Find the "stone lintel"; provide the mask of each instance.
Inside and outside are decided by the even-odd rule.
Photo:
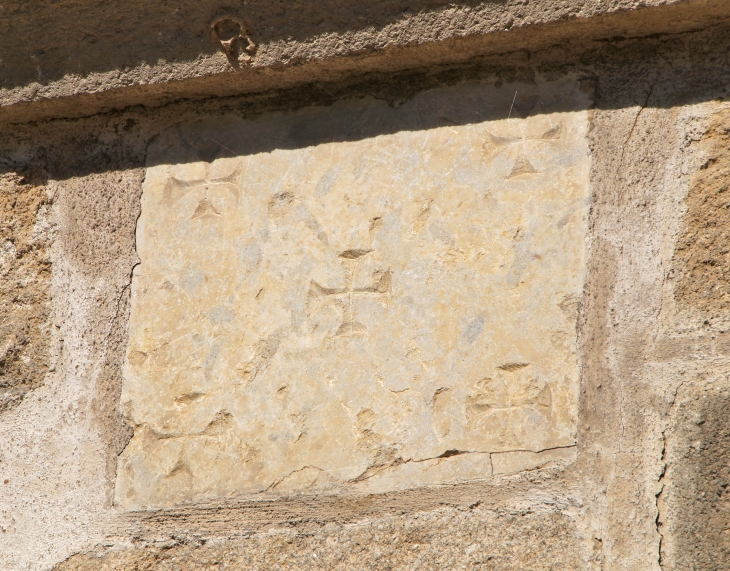
[[[391,73],[416,67],[459,64],[478,57],[537,50],[568,43],[578,52],[594,41],[684,32],[719,24],[730,17],[730,4],[722,0],[571,0],[558,6],[551,2],[462,3],[439,7],[425,1],[400,6],[390,5],[354,10],[324,3],[301,11],[301,19],[285,18],[265,2],[249,3],[245,10],[221,11],[217,2],[176,3],[174,9],[152,0],[135,5],[135,14],[119,10],[113,3],[89,7],[68,1],[69,6],[6,5],[0,15],[5,33],[0,35],[0,53],[9,54],[0,64],[0,123],[23,123],[61,117],[80,117],[135,105],[158,106],[178,99],[195,99],[288,89],[315,82],[333,83],[370,73]]]

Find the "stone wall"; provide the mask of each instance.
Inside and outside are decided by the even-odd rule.
[[[414,58],[360,72],[358,56],[331,56],[344,73],[328,82],[298,77],[296,90],[272,82],[270,91],[238,89],[238,96],[208,84],[210,99],[165,104],[148,93],[148,106],[79,112],[84,93],[72,93],[52,120],[0,124],[2,272],[0,307],[0,569],[594,569],[724,569],[730,565],[727,533],[728,341],[725,233],[730,77],[728,26],[720,17],[709,24],[695,1],[656,6],[658,23],[672,10],[685,9],[695,29],[667,29],[646,37],[607,38],[577,33],[569,19],[553,33],[526,22],[540,48],[479,49],[460,58],[427,60],[433,46],[409,47]],[[500,5],[464,4],[457,10],[497,10]],[[129,105],[145,99],[134,89],[121,97]]]

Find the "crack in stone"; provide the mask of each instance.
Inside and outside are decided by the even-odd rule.
[[[664,536],[661,530],[662,525],[661,520],[661,501],[665,487],[663,481],[668,467],[668,463],[666,458],[667,446],[667,427],[662,431],[661,472],[658,479],[660,486],[659,490],[655,495],[655,506],[656,510],[655,525],[656,530],[659,537],[657,561],[660,569],[664,569],[663,562],[662,549],[664,540]],[[681,381],[676,388],[669,407],[669,411],[667,417],[671,420],[673,413],[673,409],[676,403],[677,397],[679,392],[684,385],[686,381]]]
[[[635,118],[629,133],[624,143],[621,147],[621,153],[618,165],[617,173],[622,168],[626,148],[631,139],[632,138],[640,117],[642,113],[648,105],[650,99],[657,84],[658,80],[655,79],[654,83],[651,86],[645,102],[640,108]]]

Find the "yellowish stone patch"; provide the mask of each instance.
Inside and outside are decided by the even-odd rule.
[[[247,121],[229,118],[181,127],[161,138],[150,152],[138,231],[139,264],[133,276],[128,356],[124,371],[123,404],[136,433],[119,460],[116,502],[125,509],[143,509],[234,495],[344,490],[378,491],[492,477],[491,453],[514,451],[536,452],[575,444],[578,365],[575,350],[576,303],[582,293],[589,167],[587,101],[574,82],[510,88],[476,84],[430,91],[395,109],[380,101],[364,100]]]

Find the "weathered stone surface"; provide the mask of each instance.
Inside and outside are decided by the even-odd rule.
[[[497,65],[508,67],[525,63],[505,63],[505,54],[517,52],[533,56],[553,46],[568,47],[570,54],[581,53],[587,45],[615,38],[644,38],[651,35],[679,34],[729,21],[730,5],[724,0],[566,0],[558,2],[515,0],[389,0],[372,3],[353,3],[336,0],[304,1],[292,8],[266,0],[222,3],[218,0],[137,0],[133,10],[113,3],[91,3],[86,0],[60,0],[28,3],[21,0],[4,0],[0,14],[0,122],[19,123],[51,118],[87,116],[113,108],[159,105],[181,99],[195,99],[288,89],[324,82],[329,92],[337,83],[379,72],[391,82],[394,75],[413,68],[457,64],[491,55]],[[252,35],[239,46],[244,58],[231,57],[214,25],[220,16],[228,16],[232,33],[238,34],[238,21]]]
[[[727,413],[730,397],[725,366],[722,371],[712,371],[707,379],[700,379],[682,388],[678,395],[673,425],[665,432],[665,453],[668,464],[663,480],[664,485],[657,500],[660,510],[659,529],[662,533],[661,555],[664,569],[675,571],[683,570],[706,571],[729,568],[730,560],[730,538],[728,532],[728,515],[730,508],[727,489],[730,483],[730,467],[727,460],[727,452],[730,441],[730,424]]]
[[[14,174],[0,175],[0,413],[19,403],[27,392],[42,383],[49,366],[50,328],[49,324],[51,267],[50,248],[54,235],[54,228],[50,220],[50,199],[46,187]]]
[[[675,294],[678,308],[697,312],[722,330],[729,326],[728,313],[730,306],[730,296],[728,230],[730,215],[728,192],[730,185],[730,108],[723,104],[713,116],[701,142],[705,161],[693,177],[692,187],[687,197],[687,213],[683,222],[683,231],[678,241],[673,260],[674,271],[672,275],[678,279]]]
[[[243,538],[211,540],[204,544],[140,545],[115,549],[100,549],[73,557],[57,566],[57,571],[126,571],[140,569],[159,571],[168,570],[200,571],[214,569],[274,570],[278,569],[307,570],[405,570],[483,569],[496,570],[565,571],[585,568],[583,549],[577,537],[574,520],[562,512],[494,513],[480,506],[462,511],[436,510],[409,518],[388,517],[352,525],[327,524],[312,534],[302,535],[290,530],[278,530]]]
[[[585,218],[588,187],[587,102],[575,81],[517,88],[517,94],[482,83],[428,92],[397,109],[369,100],[252,121],[226,121],[183,128],[159,141],[150,154],[138,231],[139,266],[135,269],[123,402],[136,434],[119,462],[117,504],[133,510],[231,494],[331,489],[347,484],[374,492],[411,485],[491,477],[490,453],[514,450],[537,451],[574,444],[578,370],[575,352],[575,306],[583,284]]]
[[[730,536],[728,528],[730,472],[728,454],[730,439],[730,421],[727,413],[730,400],[730,380],[728,376],[730,289],[728,285],[728,241],[730,169],[730,104],[718,101],[708,106],[708,117],[693,133],[697,167],[690,172],[685,212],[680,224],[676,247],[673,253],[668,292],[667,334],[679,330],[684,336],[665,339],[659,357],[671,362],[681,379],[673,393],[668,425],[662,434],[664,467],[657,496],[657,528],[661,535],[660,553],[662,568],[667,571],[705,571],[730,568]],[[685,363],[694,361],[702,364],[688,367]]]
[[[467,454],[421,462],[404,462],[381,476],[437,464],[441,468],[490,456],[495,477],[454,485],[434,485],[379,494],[348,493],[357,486],[343,486],[343,493],[230,498],[156,510],[123,512],[112,507],[117,459],[125,432],[111,413],[121,408],[122,364],[126,357],[131,269],[137,259],[134,238],[148,142],[174,122],[193,121],[221,114],[251,117],[265,110],[301,108],[316,101],[323,104],[360,92],[401,104],[423,89],[477,76],[476,68],[414,70],[407,74],[364,76],[359,84],[311,86],[293,93],[268,93],[264,102],[248,96],[150,108],[151,104],[75,121],[62,120],[2,128],[0,167],[14,173],[42,167],[54,196],[52,219],[59,226],[52,249],[52,372],[15,407],[0,416],[0,568],[10,570],[65,568],[198,568],[459,569],[575,569],[597,571],[727,568],[726,504],[722,490],[727,482],[727,377],[730,333],[723,324],[722,240],[703,220],[722,226],[720,185],[707,184],[706,202],[693,190],[708,156],[722,160],[724,134],[706,131],[712,114],[729,101],[728,28],[700,30],[689,34],[610,40],[588,49],[579,41],[535,53],[510,31],[510,48],[521,50],[520,60],[504,55],[490,80],[502,79],[509,100],[516,76],[529,83],[533,70],[554,78],[576,71],[595,80],[597,97],[590,130],[592,203],[587,246],[589,260],[578,328],[581,367],[578,448]],[[573,464],[501,474],[508,460],[540,459],[563,450],[578,452]],[[429,65],[436,50],[455,51],[453,44],[436,42],[432,50],[414,38],[414,53]],[[698,295],[678,293],[690,272],[699,281]],[[706,2],[680,4],[707,22]],[[707,249],[707,259],[684,233],[691,227]],[[677,238],[691,250],[687,265],[675,253]],[[303,74],[312,67],[293,65],[276,77],[291,79],[290,70]],[[85,98],[73,98],[74,108],[93,113]],[[629,14],[637,29],[649,34],[637,12]],[[234,143],[217,133],[212,137],[239,153]],[[463,519],[435,517],[455,509]],[[717,261],[700,272],[702,259]],[[38,60],[61,53],[46,51]],[[510,520],[533,522],[515,527]],[[21,110],[8,109],[15,121]]]

